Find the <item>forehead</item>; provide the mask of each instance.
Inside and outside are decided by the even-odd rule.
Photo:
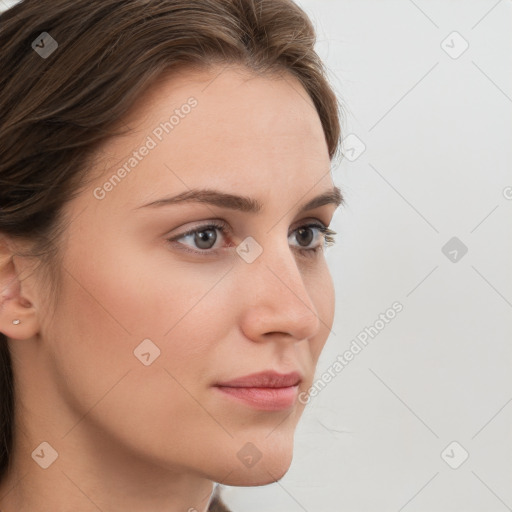
[[[131,130],[127,135],[109,140],[101,149],[101,179],[106,180],[122,166],[130,170],[124,173],[122,187],[116,186],[115,195],[136,193],[137,198],[150,199],[163,192],[172,192],[207,183],[212,186],[240,188],[241,184],[251,187],[266,188],[272,183],[278,189],[291,189],[298,184],[309,189],[330,170],[330,162],[322,126],[313,102],[299,81],[289,74],[258,75],[243,68],[219,66],[207,70],[189,69],[163,75],[151,86],[122,121]],[[133,153],[146,146],[151,148],[136,162]]]

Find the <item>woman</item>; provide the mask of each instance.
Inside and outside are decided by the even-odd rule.
[[[329,174],[340,136],[338,103],[314,49],[314,29],[303,11],[289,0],[25,0],[0,16],[0,242],[0,471],[0,510],[5,511],[227,511],[213,485],[258,486],[280,480],[291,464],[294,431],[305,405],[304,396],[313,381],[316,363],[332,326],[335,296],[323,249],[333,241],[329,224],[342,199]]]

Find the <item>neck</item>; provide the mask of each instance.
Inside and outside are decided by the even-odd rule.
[[[29,429],[24,429],[24,434],[16,436],[9,474],[0,484],[0,511],[5,512],[41,512],[49,510],[78,510],[86,512],[102,510],[122,510],[126,512],[138,512],[150,510],[154,512],[181,512],[186,511],[207,512],[214,490],[213,482],[183,468],[164,467],[156,461],[150,461],[119,446],[115,439],[108,439],[97,436],[85,435],[84,429],[78,430],[64,439],[49,432],[37,435]],[[39,464],[52,455],[52,448],[59,456],[45,470]],[[48,444],[40,447],[43,438]]]

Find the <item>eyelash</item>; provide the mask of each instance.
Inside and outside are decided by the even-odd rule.
[[[229,231],[225,225],[214,221],[209,223],[195,228],[174,237],[166,239],[169,242],[175,242],[184,237],[212,229],[218,229],[225,236]],[[323,235],[325,247],[328,247],[334,245],[336,241],[334,237],[337,233],[322,224],[316,223],[310,223],[298,227],[294,231],[305,228],[313,228],[318,230]],[[219,251],[216,249],[194,250],[183,244],[179,244],[183,246],[179,250],[202,256],[207,256],[214,255]],[[306,249],[298,248],[297,251],[302,255],[308,257],[315,256],[322,248],[324,244],[320,244],[315,247],[310,249]]]

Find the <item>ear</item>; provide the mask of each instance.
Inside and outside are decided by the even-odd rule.
[[[39,330],[39,325],[36,313],[36,309],[30,299],[24,293],[25,286],[22,279],[30,275],[29,267],[19,262],[8,241],[5,237],[0,237],[0,332],[9,338],[21,340],[33,337]],[[14,320],[19,320],[19,323],[13,323]]]

